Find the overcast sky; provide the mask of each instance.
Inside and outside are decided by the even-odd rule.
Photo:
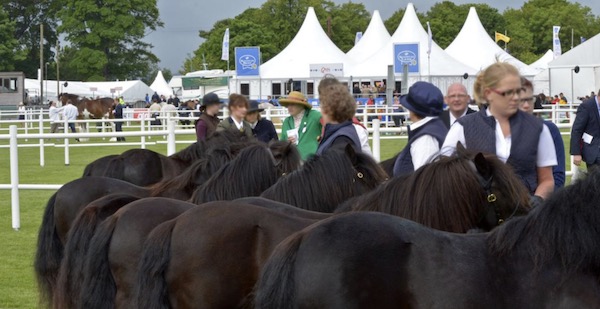
[[[266,0],[224,0],[220,1],[194,0],[157,0],[161,19],[165,26],[147,35],[146,41],[154,45],[153,52],[161,61],[159,65],[162,68],[169,68],[174,75],[182,68],[185,58],[193,53],[202,42],[198,34],[199,30],[210,30],[216,21],[234,17],[250,7],[260,7]],[[363,2],[368,11],[379,10],[384,21],[400,8],[405,8],[408,1],[373,0],[351,1],[354,2]],[[487,0],[480,3],[486,3],[502,12],[508,7],[518,8],[522,6],[523,1],[515,0]],[[434,4],[442,0],[425,0],[414,3],[418,12],[426,12]],[[591,7],[593,12],[600,12],[600,0],[581,0],[581,5]],[[456,4],[472,3],[476,1],[454,0]],[[332,0],[337,3],[343,3],[348,1]]]

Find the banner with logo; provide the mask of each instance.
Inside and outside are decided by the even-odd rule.
[[[420,73],[419,47],[419,43],[408,43],[406,44],[394,44],[394,73],[401,74],[403,71],[403,66],[407,64],[409,73]]]
[[[363,35],[363,32],[356,32],[355,39],[355,45],[359,42]]]
[[[258,76],[260,68],[261,61],[260,54],[260,47],[235,47],[235,59],[236,70],[237,76]]]
[[[230,40],[229,28],[227,28],[225,32],[223,37],[222,48],[222,53],[221,60],[229,61],[229,38]]]
[[[553,26],[553,48],[554,58],[555,58],[559,57],[562,53],[561,49],[561,45],[559,37],[560,26]]]
[[[325,64],[309,64],[309,77],[319,78],[329,74],[337,77],[343,77],[344,75],[343,67],[343,63],[329,63]]]

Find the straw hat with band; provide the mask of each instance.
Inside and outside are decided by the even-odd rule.
[[[308,102],[306,98],[301,92],[295,91],[291,91],[287,97],[285,98],[280,99],[279,102],[282,106],[287,106],[291,104],[295,104],[303,106],[306,109],[312,109],[312,105]]]

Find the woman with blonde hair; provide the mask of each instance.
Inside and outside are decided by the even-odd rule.
[[[449,130],[442,149],[442,154],[449,155],[455,152],[458,141],[468,149],[477,152],[491,153],[512,167],[532,196],[534,201],[547,198],[554,191],[554,184],[552,168],[557,162],[553,141],[549,131],[540,119],[519,110],[520,95],[523,90],[519,71],[512,65],[502,62],[498,62],[491,65],[478,75],[474,85],[474,97],[480,108],[479,112],[467,115],[457,120]]]

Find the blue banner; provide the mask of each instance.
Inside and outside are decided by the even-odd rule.
[[[259,76],[260,61],[261,63],[260,54],[260,47],[235,47],[236,70],[237,76]]]
[[[405,64],[408,65],[408,73],[420,73],[419,48],[419,43],[410,43],[408,44],[394,44],[394,72],[400,75],[403,71],[403,67]]]

